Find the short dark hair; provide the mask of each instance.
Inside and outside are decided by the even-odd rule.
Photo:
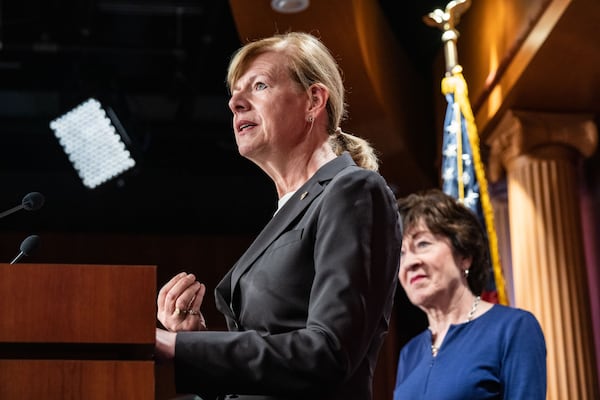
[[[404,232],[422,222],[432,233],[443,236],[449,239],[454,252],[464,257],[472,257],[472,261],[467,279],[470,290],[476,295],[480,295],[484,288],[489,274],[490,267],[489,246],[483,227],[478,217],[469,209],[454,198],[437,189],[431,189],[411,194],[398,200],[399,211],[401,215]]]

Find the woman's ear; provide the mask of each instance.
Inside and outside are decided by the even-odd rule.
[[[467,256],[469,257],[463,257],[461,262],[462,270],[465,270],[470,269],[473,261],[473,257],[471,256]]]
[[[315,113],[325,108],[328,98],[328,93],[327,89],[323,86],[319,84],[312,84],[308,91],[309,99],[309,107],[308,111]]]

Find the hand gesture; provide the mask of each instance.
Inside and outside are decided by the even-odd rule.
[[[206,330],[206,326],[204,318],[200,311],[200,309],[206,289],[205,285],[197,281],[194,275],[183,272],[174,277],[162,287],[158,294],[157,303],[157,318],[167,330],[174,332],[181,331],[202,330]]]

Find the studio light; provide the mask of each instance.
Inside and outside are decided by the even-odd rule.
[[[135,166],[136,164],[122,138],[127,137],[115,114],[109,108],[105,111],[96,99],[90,98],[65,114],[50,122],[50,126],[85,186],[92,189],[116,177]]]

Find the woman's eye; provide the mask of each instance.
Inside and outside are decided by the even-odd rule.
[[[420,241],[416,243],[418,249],[419,248],[423,248],[429,245],[430,243],[427,241]]]
[[[258,82],[254,85],[256,90],[262,90],[266,88],[268,86],[264,83],[262,82]]]

